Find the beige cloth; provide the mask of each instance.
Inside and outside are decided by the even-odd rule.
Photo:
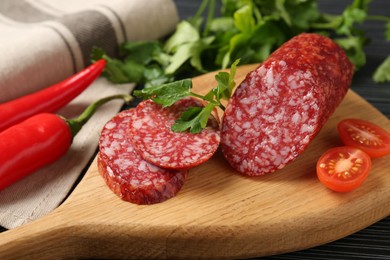
[[[40,89],[62,80],[89,65],[91,47],[98,46],[103,48],[111,55],[115,55],[121,42],[135,40],[157,39],[172,32],[178,20],[178,15],[173,1],[169,0],[18,0],[0,0],[0,51],[2,58],[0,64],[0,103]],[[71,148],[65,157],[0,192],[0,226],[10,229],[32,221],[52,211],[64,200],[82,171],[87,166],[96,151],[101,127],[123,106],[121,101],[112,101],[101,108],[76,136]],[[83,94],[57,113],[69,118],[75,117],[89,104],[99,98],[119,93],[128,93],[133,89],[133,84],[114,85],[102,78],[98,78]]]

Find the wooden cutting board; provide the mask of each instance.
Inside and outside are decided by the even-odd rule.
[[[117,258],[208,258],[241,258],[271,255],[304,249],[326,243],[346,236],[364,228],[388,216],[390,212],[390,156],[373,160],[372,172],[364,184],[355,191],[344,194],[332,192],[321,185],[317,179],[315,171],[316,161],[323,152],[331,147],[341,145],[335,126],[342,118],[355,117],[369,120],[390,131],[390,121],[368,103],[350,90],[343,102],[309,147],[297,160],[278,172],[264,176],[253,178],[244,177],[237,174],[227,164],[220,151],[208,162],[190,171],[189,179],[177,196],[163,203],[149,206],[139,206],[122,201],[111,192],[97,172],[96,161],[93,162],[85,176],[67,200],[49,215],[23,226],[0,234],[0,257],[6,259]],[[194,78],[195,91],[206,91],[216,84],[214,80],[215,72]],[[239,67],[236,82],[240,82],[248,72],[254,68],[254,65]]]

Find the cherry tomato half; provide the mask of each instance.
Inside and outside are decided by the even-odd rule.
[[[338,147],[332,148],[325,152],[319,159],[317,163],[317,175],[322,184],[331,189],[338,192],[348,192],[360,186],[367,177],[371,168],[371,159],[368,154],[367,154],[361,150],[354,147],[342,146],[344,147]]]
[[[390,135],[387,131],[376,125],[372,123],[363,120],[357,119],[347,119],[340,121],[337,128],[343,143],[348,146],[352,146],[360,149],[367,153],[371,158],[375,158],[384,156],[390,154]]]

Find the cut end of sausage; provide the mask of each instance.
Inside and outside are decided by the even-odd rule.
[[[128,130],[131,116],[134,112],[134,109],[123,111],[107,122],[102,131],[99,144],[98,165],[99,172],[110,189],[118,196],[122,199],[140,205],[160,203],[175,196],[183,186],[188,173],[187,171],[178,171],[163,169],[147,162],[140,156],[134,148],[129,138]]]
[[[273,172],[282,168],[294,160],[302,153],[317,134],[342,100],[350,86],[354,69],[342,49],[330,39],[320,35],[304,33],[293,38],[278,49],[262,64],[256,69],[247,75],[246,79],[240,84],[231,98],[224,114],[221,131],[221,143],[223,154],[233,168],[244,175],[255,176]]]
[[[163,168],[170,169],[189,169],[201,164],[210,159],[216,151],[220,143],[220,133],[218,121],[211,115],[208,125],[200,133],[194,134],[187,132],[172,132],[171,127],[184,111],[191,107],[199,107],[204,106],[199,100],[189,97],[178,101],[170,107],[163,108],[151,100],[142,101],[137,107],[131,118],[130,127],[130,137],[135,148],[142,158],[151,163]]]

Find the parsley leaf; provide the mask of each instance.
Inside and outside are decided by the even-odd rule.
[[[155,102],[165,107],[171,106],[172,104],[181,99],[190,95],[190,90],[192,86],[192,82],[191,79],[185,79],[181,80],[156,86],[134,91],[133,93],[136,97],[146,99],[151,99]]]
[[[355,0],[339,15],[329,15],[323,14],[321,18],[326,22],[320,23],[314,23],[313,28],[317,30],[325,29],[334,33],[338,36],[334,40],[343,48],[351,62],[354,64],[356,71],[366,64],[366,58],[363,47],[368,43],[368,39],[365,36],[364,32],[356,27],[354,25],[363,23],[367,18],[367,13],[368,5],[371,0]]]
[[[204,107],[189,107],[186,111],[182,113],[181,117],[174,122],[176,123],[171,126],[171,130],[175,132],[183,132],[189,129],[190,133],[198,133],[202,131],[206,127],[212,111],[215,107],[213,103],[209,103]]]
[[[188,60],[190,60],[191,65],[196,69],[201,72],[205,72],[202,65],[201,56],[202,52],[209,47],[210,44],[214,41],[215,37],[213,36],[201,38],[200,34],[198,30],[194,25],[189,22],[184,20],[177,25],[176,32],[169,38],[165,44],[164,49],[167,53],[173,54],[170,58],[170,63],[165,69],[165,74],[173,74],[177,72],[180,67]]]
[[[375,71],[373,75],[373,80],[377,83],[390,82],[390,56],[388,56],[379,66]],[[385,25],[385,30],[386,28],[385,35],[385,39],[388,41],[390,41],[390,18],[384,17],[380,17],[381,20],[383,20],[387,21]]]
[[[335,39],[336,43],[337,43],[343,48],[350,60],[355,66],[356,69],[360,69],[366,62],[366,56],[364,52],[363,48],[367,40],[365,37],[361,37],[349,36],[351,37],[347,37]]]
[[[215,78],[218,83],[218,85],[210,91],[214,93],[216,99],[220,104],[220,99],[223,99],[228,100],[232,94],[233,88],[235,87],[235,83],[234,79],[236,71],[236,68],[240,60],[236,60],[232,65],[230,69],[230,73],[226,72],[221,72],[216,75]]]
[[[204,107],[192,107],[186,110],[176,122],[172,126],[172,131],[181,132],[189,130],[192,133],[198,133],[205,128],[210,117],[212,110],[217,106],[224,110],[224,107],[221,103],[221,99],[227,100],[231,97],[233,89],[235,85],[234,79],[239,59],[233,63],[229,73],[227,72],[220,72],[214,77],[218,83],[211,91],[204,96],[191,92],[192,84],[192,80],[188,79],[176,81],[157,86],[142,89],[134,91],[133,93],[137,98],[150,99],[164,107],[170,106],[177,101],[188,96],[192,96],[203,99],[209,103]]]
[[[96,60],[104,58],[107,62],[105,69],[102,74],[105,77],[112,82],[120,84],[123,83],[134,83],[143,84],[148,87],[173,81],[173,77],[165,73],[164,69],[169,63],[169,59],[168,55],[164,53],[161,44],[156,41],[151,41],[147,42],[126,42],[120,46],[121,59],[110,58],[103,49],[94,47],[91,55],[92,60]]]
[[[164,46],[164,50],[168,53],[171,53],[178,49],[181,45],[197,41],[200,39],[200,35],[198,30],[189,22],[185,20],[183,20],[176,26],[176,30],[174,34],[167,40]]]
[[[117,59],[113,59],[107,56],[103,49],[99,48],[94,48],[92,51],[92,60],[95,61],[104,58],[107,62],[106,66],[102,74],[104,76],[109,80],[114,83],[118,83],[119,84],[121,83],[134,82],[133,79],[130,79],[124,70],[125,66],[125,65],[121,60]]]
[[[340,25],[337,29],[336,27],[336,32],[339,34],[348,35],[352,35],[354,29],[353,25],[356,23],[362,23],[365,19],[367,14],[365,10],[359,8],[362,8],[359,6],[356,7],[354,4],[350,6],[342,13],[342,20]]]
[[[252,37],[255,31],[255,21],[253,15],[253,9],[251,4],[247,4],[238,9],[233,15],[235,30],[239,31],[229,39],[228,46],[224,47],[219,50],[220,61],[217,63],[221,64],[222,68],[227,68],[229,65],[234,55],[240,50],[245,50],[245,47]]]
[[[191,65],[196,69],[201,72],[207,72],[203,68],[201,60],[201,54],[211,43],[214,39],[214,37],[207,37],[199,40],[183,44],[177,47],[177,50],[171,58],[171,63],[166,67],[165,72],[167,74],[173,74],[188,60],[190,60]]]
[[[206,127],[208,121],[210,116],[213,109],[217,106],[224,110],[225,108],[221,103],[221,99],[227,100],[231,97],[233,89],[235,86],[234,78],[239,60],[236,60],[232,65],[230,69],[230,73],[226,72],[219,72],[215,77],[216,81],[218,82],[217,86],[204,96],[200,96],[193,93],[189,93],[193,96],[199,97],[209,102],[204,108],[197,107],[193,107],[184,112],[171,128],[175,132],[181,132],[185,131],[189,128],[191,133],[198,133]]]
[[[156,41],[142,41],[138,42],[126,42],[121,45],[120,48],[121,55],[125,57],[125,60],[130,60],[135,63],[146,65],[152,62],[155,56],[159,56],[157,55],[162,52],[162,48],[160,43]]]
[[[382,64],[378,67],[374,73],[373,78],[374,81],[378,83],[382,83],[386,81],[390,81],[390,56],[388,56]]]
[[[216,0],[203,0],[194,17],[179,22],[174,33],[169,37],[160,41],[127,42],[120,46],[120,56],[116,59],[110,57],[102,50],[94,49],[93,58],[102,57],[107,60],[107,65],[103,75],[115,83],[133,82],[143,85],[147,88],[175,81],[181,79],[194,77],[202,73],[223,69],[232,66],[233,61],[240,59],[241,64],[259,63],[265,60],[269,55],[286,41],[296,35],[303,32],[312,32],[326,35],[334,39],[345,51],[357,70],[366,64],[364,48],[369,42],[364,32],[359,25],[369,20],[382,21],[385,25],[385,39],[390,41],[390,17],[370,14],[368,8],[372,0],[354,0],[339,14],[320,13],[316,0],[221,0],[221,7],[219,15],[216,9]],[[210,92],[206,99],[220,98]],[[380,75],[384,72],[383,67],[379,69]]]
[[[390,41],[390,21],[388,21],[385,26],[386,29],[385,34],[385,39],[388,41]]]

